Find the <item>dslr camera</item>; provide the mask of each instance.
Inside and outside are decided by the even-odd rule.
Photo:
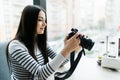
[[[95,42],[88,38],[87,37],[86,39],[84,35],[79,35],[78,37],[81,41],[82,42],[78,45],[82,46],[82,48],[84,48],[88,50],[91,50]],[[74,34],[78,32],[78,29],[74,28],[72,28],[70,33],[69,34],[68,39],[72,37]]]

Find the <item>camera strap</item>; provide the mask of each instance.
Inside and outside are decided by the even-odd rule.
[[[56,72],[55,75],[55,80],[64,80],[70,77],[74,71],[78,64],[78,63],[80,60],[82,56],[83,53],[85,56],[85,52],[83,48],[78,54],[77,58],[74,60],[75,56],[75,51],[73,51],[70,55],[70,69],[67,71],[60,73],[62,72]]]

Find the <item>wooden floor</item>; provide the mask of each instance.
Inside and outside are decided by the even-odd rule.
[[[82,58],[77,67],[75,71],[70,78],[66,79],[69,80],[120,80],[120,71],[113,71],[109,69],[103,68],[97,64],[97,59],[93,58],[83,57]],[[62,68],[61,67],[60,71],[63,71],[69,68],[69,63],[67,64]]]

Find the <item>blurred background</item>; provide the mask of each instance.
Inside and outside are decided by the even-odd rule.
[[[95,40],[95,44],[92,50],[87,52],[90,58],[91,57],[95,57],[99,54],[102,54],[110,51],[112,55],[118,55],[118,39],[120,36],[120,0],[75,0],[0,0],[0,42],[8,41],[12,39],[15,35],[16,31],[18,27],[21,14],[22,11],[25,6],[30,4],[33,5],[39,5],[46,9],[47,13],[47,17],[48,23],[47,25],[48,29],[48,40],[51,46],[57,51],[58,51],[62,48],[63,44],[63,40],[66,34],[70,33],[72,27],[73,28],[77,28],[81,34],[83,34],[88,35],[94,42]],[[111,52],[116,52],[114,54]],[[111,43],[113,42],[114,44]]]

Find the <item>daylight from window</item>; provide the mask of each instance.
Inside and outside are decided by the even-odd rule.
[[[99,0],[101,1],[95,0],[47,0],[47,8],[48,26],[49,34],[47,35],[50,35],[48,39],[52,42],[53,41],[52,45],[53,44],[56,48],[56,46],[60,47],[61,46],[61,42],[65,34],[67,34],[70,32],[71,28],[77,28],[81,34],[83,34],[87,35],[96,42],[95,43],[95,44],[92,51],[90,52],[95,53],[100,53],[98,52],[104,53],[108,51],[111,51],[112,47],[116,48],[116,53],[118,50],[118,39],[120,35],[120,7],[119,9],[120,5],[119,6],[120,1],[118,0]],[[112,45],[111,46],[110,42],[114,42],[117,44]]]
[[[90,38],[94,41],[95,41],[95,44],[92,51],[89,52],[92,53],[99,53],[100,51],[100,50],[104,52],[109,51],[113,48],[106,47],[109,46],[107,45],[118,48],[117,42],[120,35],[120,4],[120,0],[77,0],[46,0],[47,21],[48,31],[48,40],[53,47],[54,48],[55,46],[58,51],[63,45],[60,44],[63,43],[63,38],[64,38],[66,34],[70,33],[72,27],[73,28],[77,28],[79,31],[79,33],[87,35]],[[0,42],[7,41],[13,38],[16,32],[20,18],[21,12],[25,5],[29,4],[33,4],[33,0],[0,0],[0,8],[1,6],[0,13],[0,19],[1,17],[0,24]],[[114,42],[117,44],[113,45],[109,44],[110,42]],[[118,50],[116,49],[115,51],[117,52]],[[109,43],[107,43],[107,39],[108,41]]]

